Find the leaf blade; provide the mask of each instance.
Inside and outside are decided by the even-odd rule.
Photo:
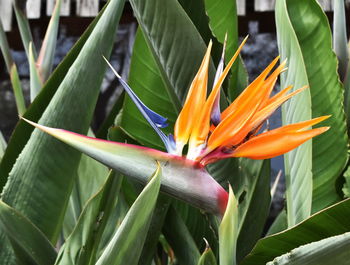
[[[157,168],[157,169],[149,182],[138,197],[130,209],[117,231],[97,262],[96,265],[120,265],[125,264],[136,265],[141,254],[142,249],[147,233],[155,205],[157,200],[161,182],[161,168],[159,162]]]

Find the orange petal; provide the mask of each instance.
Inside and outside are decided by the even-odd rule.
[[[212,109],[216,98],[219,92],[223,82],[233,64],[238,56],[246,41],[248,37],[246,37],[241,44],[225,68],[223,72],[220,76],[209,96],[205,104],[204,108],[202,108],[200,113],[197,117],[196,121],[194,123],[189,144],[189,153],[191,153],[191,148],[192,150],[201,144],[205,143],[207,137],[210,129],[210,118]]]
[[[178,153],[181,155],[183,147],[187,142],[195,120],[199,115],[202,110],[205,103],[207,91],[208,74],[208,70],[210,59],[210,53],[212,45],[211,40],[208,46],[207,51],[204,57],[198,72],[193,80],[186,98],[183,108],[180,113],[175,124],[174,132],[174,136],[176,141]]]
[[[306,141],[328,130],[331,127],[321,127],[319,128],[305,131],[272,133],[262,134],[251,139],[245,143],[236,148],[231,155],[233,157],[245,157],[253,159],[266,159],[278,156],[288,152],[297,147]]]
[[[275,134],[282,133],[299,132],[307,129],[314,125],[315,125],[331,117],[331,115],[324,115],[326,116],[321,116],[313,119],[297,123],[288,125],[263,133],[264,134]]]
[[[250,120],[234,137],[234,139],[230,141],[228,139],[227,143],[231,145],[236,145],[240,143],[244,140],[248,133],[257,129],[278,107],[290,98],[305,89],[306,87],[299,89],[287,95],[280,94],[280,96],[275,98],[275,101],[254,113],[253,117]]]
[[[286,70],[285,66],[286,64],[286,60],[284,60],[274,71],[265,81],[262,87],[263,90],[266,90],[265,98],[263,100],[260,106],[260,108],[264,107],[269,99],[269,98],[274,87],[278,77],[282,72]]]
[[[229,114],[226,118],[222,120],[218,126],[213,130],[212,134],[208,140],[208,144],[206,152],[207,154],[219,146],[223,146],[232,142],[236,142],[235,137],[243,128],[246,125],[257,110],[262,101],[265,97],[267,91],[261,89],[265,79],[268,74],[276,64],[279,57],[277,57],[246,89],[227,109]]]
[[[255,90],[257,90],[257,86],[260,82],[262,84],[258,87],[260,88],[264,83],[267,76],[276,64],[279,59],[279,55],[271,62],[269,66],[267,66],[265,70],[246,88],[230,105],[229,107],[228,107],[223,111],[221,119],[223,120],[224,119],[228,116],[235,112],[237,108],[245,102],[250,96],[253,92]],[[264,97],[261,98],[261,101],[267,95],[269,95],[268,91],[264,91]]]
[[[289,86],[279,92],[272,97],[268,99],[265,105],[265,106],[270,104],[275,101],[276,101],[276,98],[282,97],[288,93],[293,87],[292,85],[290,86]],[[308,88],[308,86],[304,86],[306,87],[301,87],[304,88]]]
[[[298,89],[287,95],[285,95],[285,91],[291,90],[292,86],[290,86],[285,89],[281,91],[268,101],[268,104],[265,105],[265,107],[257,111],[254,115],[250,122],[246,127],[248,131],[247,133],[259,126],[265,120],[279,107],[285,102],[292,97],[301,92],[305,89],[307,88],[307,86],[301,87],[303,88]]]

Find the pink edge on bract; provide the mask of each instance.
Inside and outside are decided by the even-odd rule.
[[[69,139],[74,142],[73,138],[78,139],[83,139],[97,143],[106,143],[111,146],[127,147],[143,153],[147,154],[151,157],[156,160],[163,161],[167,161],[171,160],[173,162],[187,166],[195,168],[204,168],[199,162],[186,159],[186,156],[180,156],[164,152],[151,148],[130,144],[117,142],[91,137],[63,129],[53,128],[38,124],[27,119],[23,117],[19,117],[33,126],[62,141],[69,144]]]
[[[220,214],[223,216],[226,210],[227,205],[228,203],[229,195],[227,191],[220,186],[221,189],[218,190],[218,207],[220,211]]]

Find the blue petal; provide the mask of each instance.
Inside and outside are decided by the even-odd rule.
[[[106,61],[109,66],[115,74],[124,88],[141,113],[148,122],[156,132],[159,136],[163,142],[168,152],[171,153],[174,151],[173,144],[171,141],[171,139],[166,136],[159,128],[164,128],[168,126],[167,122],[167,119],[148,108],[137,96],[132,90],[130,87],[121,77],[111,65],[107,60],[107,59],[103,57]]]

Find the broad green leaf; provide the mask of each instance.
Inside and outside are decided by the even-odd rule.
[[[0,162],[6,149],[7,144],[4,138],[2,133],[1,132],[0,130]]]
[[[56,49],[57,36],[59,24],[60,11],[61,5],[61,0],[57,0],[53,11],[51,17],[44,39],[42,44],[38,58],[37,63],[38,68],[41,79],[44,83],[47,80],[52,70],[54,58],[55,49]]]
[[[0,200],[0,229],[10,240],[12,246],[17,254],[21,256],[17,258],[24,259],[27,263],[24,264],[31,264],[42,265],[53,264],[56,258],[57,254],[54,247],[41,231],[29,220],[27,218],[17,211]],[[6,243],[2,240],[2,247]]]
[[[138,262],[147,233],[155,205],[157,200],[161,182],[162,172],[160,164],[158,163],[157,169],[149,182],[133,204],[117,231],[97,262],[96,265],[121,265],[125,264],[136,265]]]
[[[74,181],[74,177],[80,160],[80,153],[73,150],[36,129],[31,136],[28,142],[17,159],[2,193],[2,199],[11,206],[20,211],[34,223],[52,242],[56,241],[61,229],[65,211]],[[124,3],[124,1],[115,0],[109,2],[107,7],[79,54],[62,81],[40,120],[43,123],[71,129],[79,132],[86,133],[89,127],[105,70],[105,63],[100,54],[110,55],[117,26]],[[7,265],[7,258],[11,259],[11,255],[5,249],[1,249],[0,257]]]
[[[343,0],[335,0],[334,3],[333,31],[333,44],[334,50],[337,56],[339,64],[338,65],[338,72],[341,80],[344,81],[346,74],[349,62],[349,57],[348,44],[346,24],[345,9],[345,5]]]
[[[213,34],[222,45],[225,39],[225,34],[227,34],[227,44],[225,54],[225,61],[228,62],[231,58],[235,52],[238,46],[238,25],[237,8],[236,1],[226,0],[222,0],[218,1],[214,0],[204,0],[207,14],[209,18],[209,25],[211,30]],[[232,101],[237,95],[241,93],[243,89],[247,86],[248,75],[245,69],[243,61],[241,57],[238,58],[240,59],[236,61],[232,67],[231,71],[232,75],[231,75],[229,84],[228,93],[227,93]]]
[[[238,220],[239,216],[238,207],[238,202],[234,195],[231,187],[229,187],[229,198],[226,210],[220,225],[219,230],[219,257],[220,265],[233,265],[237,264],[236,259],[236,252],[238,233],[238,228],[239,224]]]
[[[195,208],[188,204],[184,203],[180,201],[173,201],[172,205],[185,224],[190,234],[197,246],[199,250],[205,248],[205,243],[203,239],[204,238],[206,239],[212,248],[212,249],[215,254],[218,249],[218,237],[217,233],[219,225],[218,221],[216,217],[212,215]],[[172,236],[176,237],[177,233],[175,228],[169,227],[170,232],[172,231],[174,235]]]
[[[287,219],[286,210],[284,209],[282,209],[280,213],[279,213],[266,234],[268,236],[272,235],[287,229]]]
[[[207,42],[208,44],[211,39],[213,42],[212,53],[212,57],[214,53],[215,54],[220,58],[221,54],[221,49],[217,49],[216,49],[215,45],[216,44],[209,26],[209,19],[207,18],[204,1],[197,1],[179,0],[179,2],[184,10],[187,14],[196,28],[199,33],[202,37],[206,44]]]
[[[200,254],[195,242],[191,235],[191,233],[188,229],[186,225],[181,217],[173,207],[170,207],[167,215],[165,220],[165,224],[166,224],[163,228],[163,232],[166,239],[169,243],[174,252],[177,261],[181,264],[192,265],[196,265],[200,257]]]
[[[348,133],[350,130],[350,62],[348,65],[346,74],[345,79],[343,84],[344,86],[344,107],[346,115],[347,121],[347,125]],[[350,54],[350,43],[348,43],[348,48]]]
[[[107,116],[98,130],[97,134],[95,135],[99,138],[107,139],[108,134],[108,130],[114,125],[114,122],[118,114],[120,113],[123,106],[124,99],[125,95],[125,92],[123,91],[114,104],[111,110],[108,114]]]
[[[310,139],[309,141],[290,152],[284,155],[286,186],[287,214],[288,226],[290,227],[300,222],[308,217],[311,213],[312,199],[312,143]],[[281,89],[293,84],[293,91],[310,83],[308,77],[304,63],[302,51],[299,42],[288,13],[286,0],[276,1],[276,8],[275,12],[277,32],[277,39],[281,60],[288,59],[288,71],[281,75]],[[311,119],[312,115],[311,110],[311,99],[310,90],[307,89],[294,97],[284,104],[282,108],[282,118],[283,124],[289,124]]]
[[[169,225],[164,222],[166,216],[171,203],[171,199],[167,196],[161,193],[158,198],[157,202],[155,206],[147,235],[140,257],[138,265],[146,265],[151,264],[153,258],[156,252],[163,225]]]
[[[342,107],[343,101],[343,88],[339,80],[337,73],[337,61],[331,45],[332,36],[328,20],[321,8],[315,0],[307,1],[297,1],[287,0],[288,13],[300,46],[307,75],[310,87],[312,105],[312,116],[316,117],[324,115],[333,115],[325,124],[331,128],[328,132],[317,137],[312,140],[312,160],[313,182],[313,193],[312,210],[317,211],[341,199],[336,190],[336,182],[344,168],[348,159],[347,147],[348,143],[348,138],[346,130],[345,115]]]
[[[207,14],[209,18],[209,25],[212,32],[219,42],[223,44],[225,37],[227,33],[227,43],[225,53],[225,61],[228,62],[236,51],[238,42],[238,23],[237,12],[236,1],[224,0],[214,1],[216,0],[205,0],[205,6]],[[235,69],[236,65],[232,67]]]
[[[313,215],[309,218],[297,225],[289,229],[273,235],[260,239],[252,251],[240,264],[243,265],[264,265],[269,261],[273,260],[274,258],[292,250],[293,249],[303,245],[329,237],[342,234],[350,230],[350,225],[349,221],[350,215],[350,199],[347,199],[323,210]]]
[[[26,52],[27,58],[29,58],[29,53],[30,53],[29,49],[29,45],[31,42],[33,43],[32,33],[31,32],[29,22],[26,16],[26,1],[16,0],[15,0],[11,3],[13,3],[13,7],[15,12],[16,19],[20,33],[23,45]],[[37,56],[35,47],[33,47],[33,57],[36,59]]]
[[[217,265],[216,259],[214,254],[212,250],[211,251],[210,247],[209,247],[205,249],[205,250],[201,256],[199,260],[197,265]]]
[[[52,128],[33,123],[27,120],[32,125],[62,141],[82,152],[138,182],[145,184],[149,176],[155,171],[156,167],[155,161],[160,161],[162,168],[162,185],[161,190],[166,193],[208,212],[220,215],[227,200],[227,193],[203,168],[199,168],[190,161],[182,159],[182,157],[176,156],[153,149],[146,148],[134,145],[102,140],[70,132],[65,130]]]
[[[292,250],[292,251],[274,259],[273,261],[266,264],[268,265],[300,265],[304,264],[313,265],[320,265],[343,264],[349,264],[350,256],[350,232],[340,235],[331,237],[315,242],[300,247]]]
[[[30,93],[31,103],[39,93],[42,87],[42,81],[40,78],[38,70],[34,56],[33,48],[33,44],[31,41],[29,44],[29,57],[28,57],[30,72]]]
[[[16,104],[17,110],[19,115],[23,115],[26,109],[22,89],[17,70],[16,65],[15,65],[13,60],[5,33],[2,26],[2,24],[0,21],[0,48],[9,74],[14,93]]]
[[[72,231],[77,222],[80,215],[85,205],[89,199],[99,191],[105,182],[108,175],[108,170],[105,166],[93,159],[85,155],[82,155],[79,165],[77,173],[78,175],[75,182],[69,201],[63,225],[63,232],[64,238],[67,238]],[[93,136],[93,131],[92,133],[91,128],[88,133],[89,136]]]
[[[101,189],[92,197],[88,201],[85,206],[73,231],[64,244],[61,249],[55,264],[58,265],[70,265],[80,264],[82,265],[95,264],[96,260],[96,253],[107,221],[116,207],[118,195],[122,180],[122,177],[111,172]]]
[[[171,133],[176,119],[176,113],[175,108],[168,96],[157,65],[152,54],[147,45],[142,32],[139,27],[136,36],[131,61],[129,79],[129,85],[139,97],[149,108],[167,118],[168,117],[169,127],[163,131],[166,133]],[[127,131],[132,136],[138,140],[142,144],[164,150],[164,146],[158,135],[154,131],[141,114],[128,95],[125,99],[121,122],[121,127]],[[143,76],[139,76],[141,72]]]
[[[177,112],[181,109],[181,103],[185,96],[195,74],[198,70],[206,49],[206,46],[197,30],[188,16],[179,3],[175,0],[164,1],[160,0],[145,1],[141,0],[130,0],[134,13],[144,34],[145,38],[152,53],[159,69],[170,99]],[[210,76],[214,77],[214,67],[212,63],[209,70]]]
[[[231,177],[231,184],[239,202],[238,210],[239,212],[239,223],[237,247],[237,260],[238,262],[249,253],[259,238],[261,238],[266,220],[268,216],[270,207],[270,160],[252,160],[243,158],[239,160],[239,175]]]
[[[44,111],[48,105],[68,71],[78,55],[86,41],[102,15],[105,9],[105,6],[77,42],[57,68],[46,83],[40,93],[32,103],[24,115],[24,117],[29,118],[34,121],[38,121]],[[0,187],[4,186],[7,180],[10,171],[17,158],[27,142],[33,130],[33,126],[28,126],[28,124],[22,120],[20,120],[11,136],[6,152],[0,165]],[[17,71],[13,71],[10,76],[20,84]],[[17,70],[14,66],[12,70]]]
[[[345,182],[342,190],[343,190],[344,195],[349,198],[350,196],[350,168],[348,165],[348,167],[344,174]]]

